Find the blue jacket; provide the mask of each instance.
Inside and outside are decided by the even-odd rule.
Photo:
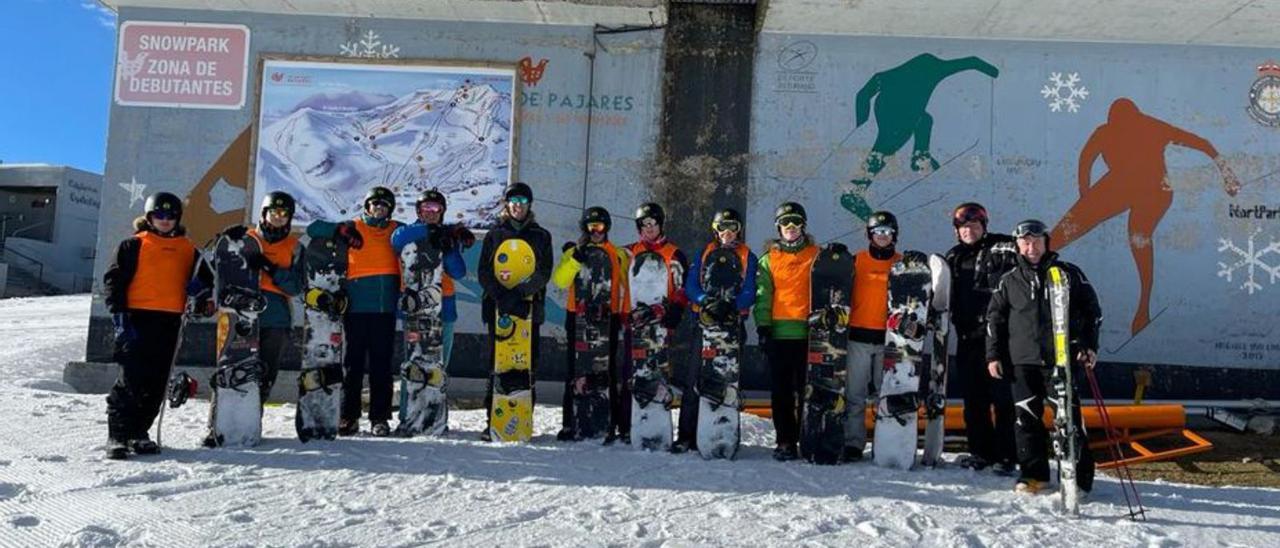
[[[746,270],[742,286],[735,300],[735,305],[741,313],[750,310],[754,303],[756,288],[756,275],[758,260],[756,255],[748,249]],[[686,295],[691,303],[700,305],[706,296],[701,284],[702,269],[704,252],[692,254],[692,262],[686,276],[684,288]],[[746,245],[739,242],[737,245]]]
[[[420,221],[411,224],[399,226],[392,234],[392,245],[397,254],[401,252],[405,246],[413,242],[421,240],[427,237],[432,226]],[[445,276],[455,281],[464,278],[467,272],[465,263],[458,246],[456,245],[443,255],[443,265]],[[443,298],[441,315],[443,322],[454,322],[457,318],[456,298],[453,291],[449,291]],[[437,225],[436,229],[443,229]]]
[[[349,301],[348,313],[367,313],[396,314],[399,310],[400,280],[398,275],[377,275],[345,280],[345,287]],[[312,237],[332,238],[339,223],[317,220],[311,222],[307,228],[307,234]]]
[[[303,246],[297,244],[293,252],[291,268],[278,268],[271,277],[271,281],[282,290],[291,296],[297,295],[303,291],[306,277],[304,251]],[[259,317],[259,326],[263,328],[290,328],[292,325],[289,299],[281,295],[267,291],[262,291],[267,300],[267,307]]]

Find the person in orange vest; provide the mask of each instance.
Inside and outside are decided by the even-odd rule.
[[[206,289],[212,287],[213,275],[207,264],[199,260],[200,252],[186,236],[181,221],[183,204],[175,194],[161,192],[146,198],[144,216],[134,220],[135,234],[122,241],[103,277],[106,309],[111,313],[114,330],[114,359],[120,366],[119,375],[107,398],[108,438],[106,458],[125,459],[132,452],[139,455],[159,453],[159,446],[149,438],[148,432],[164,400],[167,381],[180,341],[181,326],[189,295],[198,295],[195,310],[207,316],[215,309]]]
[[[285,353],[291,340],[292,319],[289,300],[300,293],[305,286],[304,250],[297,235],[292,233],[291,221],[296,209],[296,202],[289,193],[281,191],[273,191],[264,196],[257,225],[253,228],[237,225],[224,230],[223,234],[234,240],[239,240],[248,235],[256,240],[262,252],[249,254],[246,258],[249,267],[260,272],[259,287],[266,299],[267,306],[259,316],[259,355],[263,364],[263,375],[259,383],[261,401],[265,403],[269,398]]]
[[[847,463],[862,460],[866,442],[865,409],[869,383],[877,392],[883,379],[884,365],[884,349],[888,311],[888,285],[890,268],[902,258],[896,250],[898,235],[898,223],[894,215],[886,211],[876,211],[867,219],[866,232],[869,243],[867,248],[858,252],[854,259],[854,283],[849,324],[849,348],[846,392],[847,412],[845,427],[845,446],[842,457]]]
[[[743,267],[743,282],[732,305],[741,319],[739,331],[745,331],[745,319],[750,312],[755,299],[758,258],[743,241],[744,223],[741,215],[736,209],[727,208],[715,213],[711,227],[715,235],[715,239],[706,245],[701,253],[695,256],[686,277],[685,290],[688,301],[693,305],[690,311],[696,317],[701,311],[705,302],[708,307],[708,315],[722,318],[735,310],[717,310],[712,308],[725,305],[720,301],[707,302],[707,295],[702,285],[703,270],[705,259],[711,252],[723,247],[734,249]],[[682,395],[677,441],[673,444],[672,453],[680,453],[697,450],[696,439],[699,403],[697,388],[701,366],[689,367],[684,384],[688,387]],[[745,335],[740,333],[738,341],[745,341]]]
[[[349,303],[344,318],[346,346],[343,362],[344,372],[342,405],[338,431],[339,436],[350,436],[359,432],[363,382],[367,371],[369,377],[371,434],[378,437],[390,436],[391,401],[393,390],[392,358],[395,342],[395,330],[401,282],[400,260],[392,245],[391,235],[401,224],[391,218],[395,205],[395,195],[389,188],[378,186],[368,191],[363,202],[363,211],[356,219],[340,223],[313,220],[306,232],[312,237],[329,237],[345,240],[348,246],[348,270],[344,285]]]
[[[597,206],[584,209],[579,221],[581,236],[576,242],[568,242],[563,246],[561,259],[552,275],[552,281],[560,288],[567,289],[565,330],[569,338],[567,357],[568,364],[562,404],[562,428],[557,435],[558,441],[578,440],[574,427],[573,384],[577,374],[575,364],[576,323],[583,314],[608,314],[608,374],[610,409],[610,426],[604,441],[605,445],[613,443],[620,435],[625,443],[629,443],[630,392],[619,385],[626,380],[618,372],[617,354],[622,318],[630,313],[630,302],[628,282],[629,257],[624,250],[614,245],[607,237],[611,226],[611,216],[605,208]],[[597,246],[604,250],[611,262],[610,291],[608,310],[593,310],[579,309],[574,284],[576,277],[582,267],[577,252],[589,246]],[[624,414],[628,420],[624,422],[621,418]]]
[[[663,228],[665,221],[665,212],[659,204],[651,202],[640,205],[633,215],[640,240],[624,247],[633,258],[644,252],[655,252],[664,258],[668,271],[668,278],[666,300],[663,304],[651,304],[647,310],[638,308],[631,310],[629,324],[634,325],[646,316],[657,318],[668,331],[667,339],[668,357],[674,344],[675,332],[688,306],[688,302],[683,287],[685,274],[688,270],[688,261],[684,253],[673,243],[666,238]],[[630,400],[630,383],[625,380],[631,378],[633,365],[630,352],[625,352],[619,376],[624,380],[622,384],[625,400]],[[632,333],[629,327],[624,333],[623,346],[630,350]],[[630,412],[626,411],[621,419],[626,425],[624,431],[630,432]],[[693,394],[693,386],[684,386],[683,394]],[[690,431],[687,441],[692,445],[693,435]]]
[[[810,312],[812,267],[820,249],[806,231],[807,215],[802,205],[786,201],[775,210],[775,228],[779,237],[768,241],[758,264],[754,313],[760,349],[766,357],[771,373],[771,410],[776,432],[776,446],[773,455],[776,460],[783,461],[797,459],[801,411],[808,358],[808,317]]]

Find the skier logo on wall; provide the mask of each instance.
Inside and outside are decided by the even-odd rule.
[[[873,209],[865,202],[865,194],[873,179],[886,166],[886,158],[898,152],[909,139],[914,140],[910,166],[913,171],[931,172],[941,167],[929,151],[934,118],[926,110],[934,90],[946,78],[963,71],[976,70],[993,78],[998,77],[999,69],[987,62],[975,56],[945,60],[931,54],[921,54],[896,67],[874,74],[856,95],[856,126],[860,127],[868,121],[872,109],[871,102],[875,99],[874,109],[878,130],[872,149],[863,163],[860,171],[852,181],[852,189],[841,196],[841,205],[860,219],[868,219]]]
[[[1204,138],[1141,112],[1133,101],[1127,98],[1119,98],[1111,104],[1107,122],[1094,130],[1080,153],[1078,171],[1079,199],[1058,222],[1051,232],[1049,243],[1056,250],[1064,248],[1108,219],[1128,211],[1129,245],[1137,267],[1141,286],[1139,301],[1131,325],[1131,335],[1136,335],[1150,323],[1149,303],[1153,282],[1154,255],[1153,232],[1172,203],[1173,191],[1167,178],[1164,150],[1171,143],[1201,151],[1211,158],[1220,170],[1227,195],[1234,196],[1241,183],[1212,144]],[[1090,186],[1092,165],[1100,155],[1109,170]]]

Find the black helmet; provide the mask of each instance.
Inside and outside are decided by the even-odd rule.
[[[286,192],[282,191],[273,191],[266,194],[261,202],[260,215],[265,218],[269,209],[283,208],[286,209],[290,218],[294,216],[296,209],[296,204],[294,198]]]
[[[531,188],[526,184],[522,182],[516,182],[508,185],[504,192],[504,200],[509,200],[513,197],[518,196],[522,196],[526,198],[531,202],[533,201],[533,194]]]
[[[611,215],[605,208],[598,206],[593,206],[584,210],[580,218],[579,225],[580,229],[583,233],[587,233],[587,225],[590,223],[604,223],[606,233],[611,229]]]
[[[883,227],[888,227],[892,229],[893,233],[893,241],[897,242],[899,227],[896,217],[892,213],[885,211],[878,211],[871,214],[867,221],[866,229],[867,239],[872,239],[872,230]]]
[[[655,220],[661,229],[665,223],[665,213],[662,207],[656,203],[651,202],[640,205],[635,211],[634,215],[637,231],[641,228],[642,221],[647,218],[651,218]]]
[[[1015,238],[1021,238],[1027,236],[1040,236],[1044,237],[1046,246],[1048,246],[1050,233],[1046,224],[1037,219],[1029,219],[1018,222],[1011,234]]]
[[[147,216],[157,212],[169,212],[175,215],[175,219],[180,220],[182,216],[183,210],[182,200],[174,194],[167,192],[158,192],[148,197],[145,202],[144,207]]]
[[[363,203],[363,207],[367,208],[369,203],[375,201],[381,201],[389,204],[389,209],[394,210],[396,204],[395,195],[390,189],[382,186],[375,186],[366,193]]]
[[[724,222],[734,222],[738,223],[739,229],[739,234],[741,234],[744,224],[741,215],[736,209],[730,208],[726,208],[716,212],[711,226],[714,231]]]
[[[433,187],[433,188],[423,191],[415,202],[415,207],[420,207],[423,203],[430,202],[439,203],[443,208],[447,208],[447,200],[444,194],[443,194]]]
[[[981,204],[974,202],[966,202],[957,206],[953,211],[952,218],[954,227],[958,228],[970,221],[977,221],[986,229],[989,219],[987,211]]]
[[[779,224],[783,217],[799,216],[802,224],[807,224],[807,214],[804,208],[801,204],[794,202],[785,202],[778,207],[775,211],[775,224]]]

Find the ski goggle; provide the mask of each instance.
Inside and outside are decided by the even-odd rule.
[[[391,203],[383,200],[372,200],[367,204],[367,208],[380,207],[387,209],[391,209]]]
[[[725,220],[714,224],[712,228],[717,232],[739,232],[742,224],[737,221]]]
[[[652,218],[644,218],[640,223],[640,228],[659,228],[660,224],[656,220]]]
[[[802,217],[795,215],[788,215],[780,218],[776,223],[778,227],[785,229],[801,228],[805,225],[804,220]]]
[[[434,202],[423,202],[419,207],[420,210],[427,213],[439,213],[444,211],[444,206],[438,203]]]
[[[873,235],[892,236],[896,233],[895,229],[889,226],[879,226],[870,229],[870,233]]]
[[[175,220],[178,218],[178,214],[175,212],[167,210],[157,210],[150,213],[150,217],[156,220]]]
[[[1033,219],[1020,222],[1015,227],[1012,233],[1013,238],[1045,236],[1048,234],[1048,228],[1044,223],[1038,220]]]
[[[958,228],[972,221],[976,221],[985,225],[988,221],[987,211],[980,207],[971,205],[956,209],[953,214],[953,223],[954,227]]]
[[[268,216],[281,217],[289,217],[290,213],[288,209],[283,207],[275,207],[273,208],[269,208],[266,212]]]
[[[508,204],[521,205],[526,205],[530,203],[530,198],[523,196],[513,196],[507,199]]]
[[[591,233],[602,233],[606,231],[606,227],[605,223],[601,222],[588,222],[586,226],[587,231]]]

